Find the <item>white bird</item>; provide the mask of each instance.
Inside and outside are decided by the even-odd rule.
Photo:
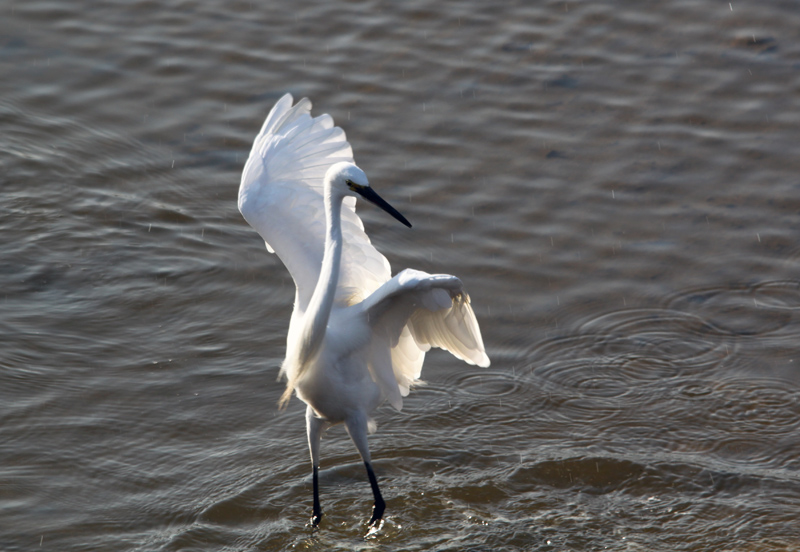
[[[293,97],[287,93],[273,106],[253,144],[241,178],[238,205],[243,217],[264,238],[268,250],[278,254],[296,283],[294,307],[288,331],[286,354],[280,372],[288,382],[280,403],[282,407],[294,393],[307,404],[306,423],[312,466],[313,492],[312,528],[318,526],[323,514],[319,503],[319,443],[322,433],[333,424],[344,423],[365,464],[374,497],[373,513],[368,525],[379,528],[385,507],[371,463],[367,434],[376,428],[370,413],[385,400],[399,410],[410,387],[419,382],[425,352],[433,346],[442,348],[468,363],[486,367],[490,362],[485,352],[480,330],[461,281],[452,275],[432,275],[409,268],[392,278],[388,261],[372,246],[354,206],[359,196],[377,205],[410,228],[410,223],[372,190],[364,172],[354,164],[352,151],[344,133],[327,114],[314,118],[310,116],[311,102],[305,98],[292,107]]]

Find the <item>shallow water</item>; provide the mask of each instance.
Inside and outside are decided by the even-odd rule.
[[[800,138],[800,14],[793,2],[642,2],[432,3],[212,2],[31,2],[4,5],[0,25],[0,338],[0,540],[3,550],[111,551],[188,550],[796,550],[800,545],[800,245],[800,163],[796,151]],[[423,375],[428,384],[409,395],[401,414],[382,406],[369,444],[389,508],[383,530],[365,539],[372,497],[356,451],[341,428],[331,428],[322,445],[323,528],[309,533],[311,490],[302,403],[278,411],[280,365],[294,288],[288,274],[235,208],[239,174],[253,138],[270,107],[285,92],[307,97],[345,129],[359,163],[382,194],[415,224],[409,231],[373,208],[359,208],[371,237],[394,266],[457,274],[468,286],[492,363],[488,370],[466,366],[442,351],[429,354]]]

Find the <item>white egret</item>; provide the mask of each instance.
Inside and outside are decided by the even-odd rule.
[[[369,523],[372,528],[380,525],[385,507],[371,463],[367,434],[376,428],[371,413],[384,399],[400,411],[403,397],[419,379],[425,353],[431,346],[443,348],[470,364],[489,366],[478,325],[461,281],[451,275],[432,275],[409,268],[392,278],[388,261],[371,244],[354,209],[357,196],[374,203],[410,228],[411,224],[372,190],[363,171],[354,164],[352,150],[341,128],[335,127],[331,116],[310,117],[311,102],[304,98],[292,107],[293,97],[287,93],[273,106],[253,144],[241,181],[237,206],[248,223],[257,230],[271,252],[277,253],[291,274],[296,285],[294,308],[288,331],[286,355],[280,371],[288,382],[280,403],[282,407],[294,393],[307,404],[306,423],[312,466],[313,490],[312,526],[316,527],[323,516],[319,500],[319,443],[322,433],[333,424],[343,423],[364,462],[374,497],[373,513]]]

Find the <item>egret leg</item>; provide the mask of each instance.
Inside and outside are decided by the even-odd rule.
[[[370,463],[365,461],[365,465],[372,490],[374,498],[373,513],[369,523],[372,528],[381,522],[385,508],[385,504],[378,486],[377,479]]]
[[[374,500],[373,513],[369,522],[370,527],[374,527],[379,524],[382,519],[385,509],[385,502],[380,491],[374,471],[371,465],[371,458],[367,441],[367,424],[366,417],[362,415],[357,415],[345,421],[346,428],[350,436],[363,459],[373,494]]]
[[[318,527],[323,515],[320,504],[319,496],[318,473],[318,467],[313,465],[313,502],[312,517],[310,521],[311,525],[315,528]]]
[[[318,527],[323,515],[320,504],[319,495],[318,468],[319,470],[319,451],[321,434],[326,427],[326,422],[315,416],[313,409],[309,406],[306,413],[307,431],[312,467],[313,495],[313,504],[312,517],[310,521],[312,527]]]

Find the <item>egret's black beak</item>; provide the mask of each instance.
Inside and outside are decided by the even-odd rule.
[[[412,226],[408,220],[387,202],[380,197],[371,187],[365,186],[354,187],[354,190],[365,199],[379,207],[392,216],[397,220],[410,228]]]

